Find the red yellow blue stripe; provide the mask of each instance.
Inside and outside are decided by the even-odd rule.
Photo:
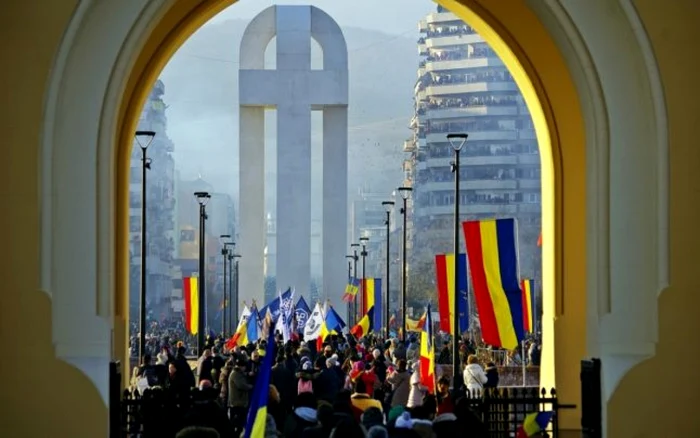
[[[199,314],[199,302],[198,281],[198,277],[183,277],[183,296],[185,304],[185,327],[188,332],[194,335],[198,334]]]
[[[438,292],[438,308],[440,316],[440,330],[447,333],[454,334],[454,309],[455,285],[454,254],[438,254],[435,256],[436,276],[436,281]],[[464,333],[468,328],[467,276],[466,271],[466,254],[460,254],[458,262],[459,278],[458,277],[459,299],[459,311],[460,333]]]
[[[490,345],[512,350],[516,348],[523,337],[522,293],[519,286],[515,223],[515,219],[490,219],[492,220],[470,221],[464,222],[463,226],[473,286],[484,342]]]
[[[373,322],[372,320],[373,327],[383,327],[382,314],[382,282],[381,278],[367,278],[363,280],[363,313],[366,314],[370,311],[368,310],[373,308],[377,309],[373,313]]]
[[[530,279],[523,279],[521,282],[523,314],[523,327],[525,332],[531,333],[534,331],[533,318],[533,302],[534,280]]]
[[[358,339],[366,335],[371,331],[373,327],[374,313],[375,310],[373,306],[354,327],[349,332]]]
[[[427,318],[425,327],[421,333],[420,353],[419,360],[421,374],[420,377],[421,384],[426,387],[429,394],[435,394],[435,351],[433,343],[433,329],[432,324],[431,309],[429,304],[426,314]]]

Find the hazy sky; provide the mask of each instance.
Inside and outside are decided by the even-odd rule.
[[[403,34],[417,29],[417,23],[418,19],[436,8],[436,4],[431,0],[369,0],[240,0],[216,16],[210,21],[217,22],[234,18],[240,18],[251,19],[266,7],[273,5],[314,5],[324,10],[336,20],[340,25],[379,30],[392,34]]]
[[[234,113],[235,102],[217,114],[201,114],[207,106],[221,106],[219,95],[211,96],[197,92],[200,83],[211,81],[213,77],[222,77],[222,73],[215,74],[214,70],[226,69],[226,73],[236,77],[236,61],[214,57],[209,53],[192,53],[192,46],[187,43],[173,56],[173,61],[193,56],[197,57],[196,62],[172,62],[166,67],[161,76],[166,86],[165,100],[168,107],[167,115],[169,119],[168,134],[175,144],[176,156],[176,166],[185,180],[201,175],[219,190],[232,193],[237,193],[237,165],[232,170],[223,158],[237,154],[237,117]],[[204,27],[220,25],[228,20],[250,20],[271,5],[313,5],[323,9],[344,28],[350,27],[375,30],[392,36],[388,42],[395,36],[418,38],[418,21],[427,14],[436,10],[436,4],[431,0],[338,0],[240,0],[210,20]],[[197,74],[188,76],[196,80],[185,84],[177,77],[182,73],[181,68]],[[417,52],[415,58],[405,65],[407,71],[415,72],[419,58]],[[406,120],[413,104],[406,100]],[[380,53],[383,46],[379,43],[375,49]],[[235,82],[218,86],[238,86]],[[237,45],[238,41],[218,42]]]

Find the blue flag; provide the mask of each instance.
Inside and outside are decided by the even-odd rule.
[[[336,332],[340,332],[346,325],[340,316],[339,316],[332,306],[330,308],[325,320],[327,329],[331,331],[335,330]]]
[[[291,306],[292,296],[292,292],[291,288],[282,294],[260,309],[259,313],[263,319],[266,315],[268,308],[269,310],[273,321],[277,321],[279,317],[281,309],[283,305],[287,305]]]
[[[274,337],[274,333],[271,329],[270,335],[267,341],[266,352],[258,375],[254,387],[246,422],[244,438],[261,437],[265,436],[267,419],[267,406],[272,364],[275,357],[275,349],[276,345]]]
[[[301,295],[295,307],[296,331],[298,332],[302,332],[308,319],[311,314],[311,310],[305,300]]]

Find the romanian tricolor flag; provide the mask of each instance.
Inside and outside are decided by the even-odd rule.
[[[267,404],[273,359],[276,357],[275,352],[276,344],[274,336],[274,332],[272,332],[269,337],[261,366],[255,382],[248,412],[244,434],[244,438],[256,438],[266,436],[267,410]]]
[[[435,256],[436,270],[436,280],[438,292],[438,305],[440,317],[440,330],[446,333],[454,334],[454,301],[455,293],[454,289],[455,275],[454,263],[455,261],[454,254],[439,254]],[[463,333],[468,330],[467,269],[466,254],[460,254],[458,261],[459,313],[460,329],[459,334]]]
[[[429,305],[426,313],[427,317],[425,327],[421,333],[420,352],[420,383],[427,388],[428,392],[431,394],[435,394],[435,359],[434,344],[432,322],[430,305]]]
[[[356,278],[352,278],[347,285],[342,300],[345,302],[353,302],[359,290],[360,280]]]
[[[533,316],[533,311],[534,309],[533,304],[534,280],[530,279],[524,279],[521,281],[523,317],[523,327],[525,332],[531,333],[534,331]]]
[[[522,293],[518,280],[518,265],[516,243],[516,224],[514,219],[492,219],[479,221],[466,221],[463,225],[471,275],[483,339],[486,344],[511,350],[516,349],[523,337]]]
[[[528,414],[525,418],[523,425],[519,427],[516,433],[516,438],[530,438],[535,436],[546,430],[553,417],[554,413],[553,411],[547,411],[543,412],[540,412]]]
[[[374,319],[372,323],[374,328],[383,326],[382,315],[382,280],[379,278],[364,278],[362,290],[363,292],[363,314],[368,314],[370,309],[374,308],[373,317]]]
[[[198,277],[183,277],[183,288],[184,292],[183,295],[185,306],[185,327],[188,332],[194,335],[198,334],[199,314],[199,302],[198,281]]]
[[[373,328],[374,315],[375,311],[373,306],[364,316],[349,332],[358,339],[368,334]]]

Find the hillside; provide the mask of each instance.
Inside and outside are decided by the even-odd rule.
[[[166,67],[161,76],[165,84],[169,123],[168,133],[175,143],[177,164],[184,177],[199,174],[222,190],[237,193],[238,113],[238,91],[237,76],[239,43],[247,22],[242,20],[230,20],[203,27],[186,42]],[[401,180],[402,141],[410,135],[407,125],[412,114],[412,96],[418,60],[415,39],[411,35],[395,36],[358,28],[343,28],[348,47],[350,68],[349,192],[356,193],[358,186],[365,185],[377,192],[390,192]],[[319,124],[314,123],[314,137],[316,143],[321,133]],[[266,132],[269,141],[274,141],[274,124]],[[274,60],[274,42],[268,50],[268,59]],[[317,50],[311,63],[320,63],[320,54]]]

